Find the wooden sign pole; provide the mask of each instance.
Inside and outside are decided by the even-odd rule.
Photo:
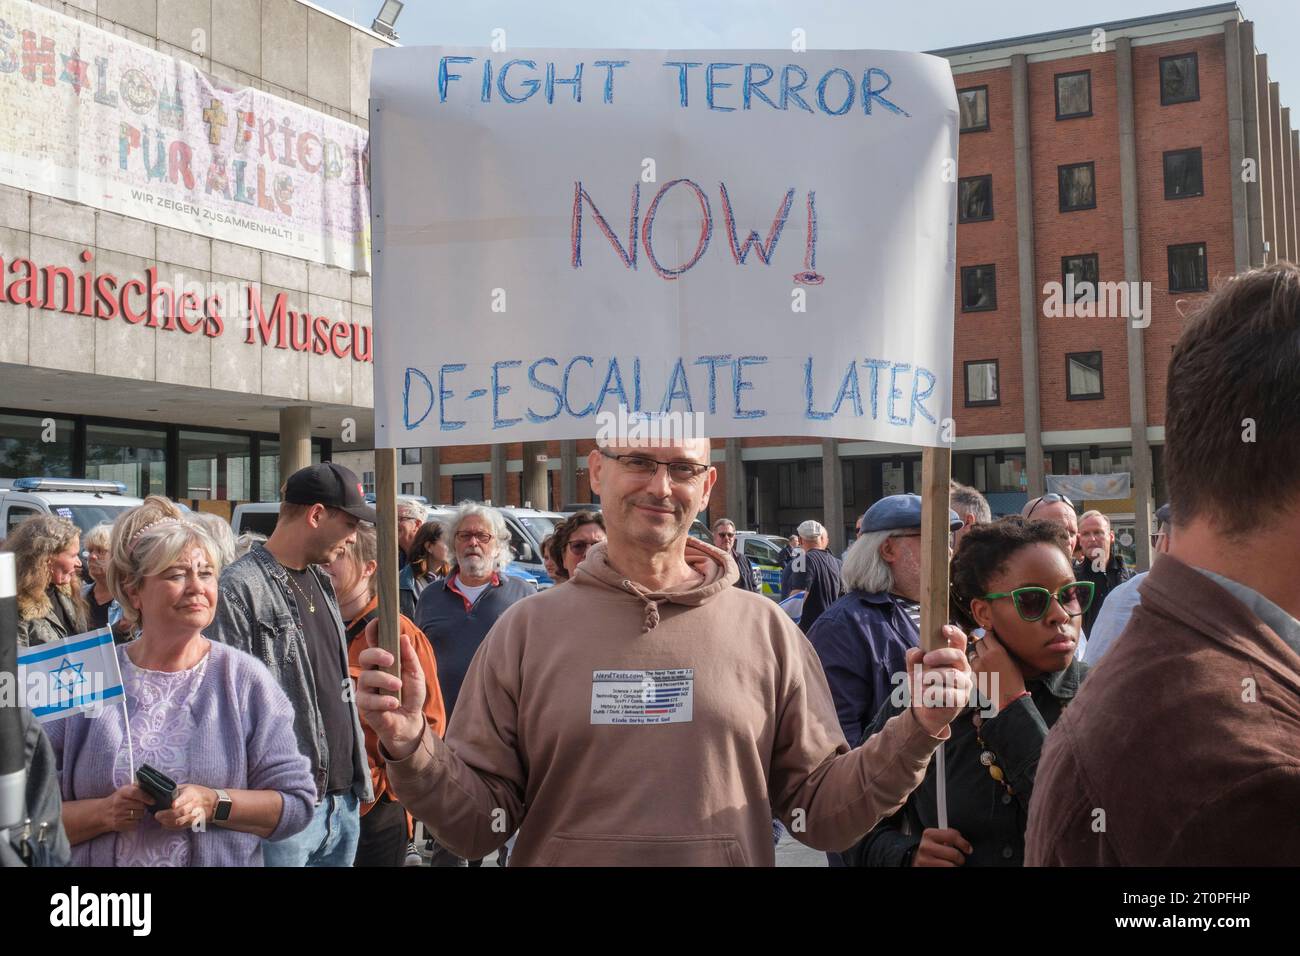
[[[946,646],[940,629],[949,619],[949,536],[951,451],[948,447],[933,448],[923,448],[922,470],[922,547],[921,646],[927,651]]]
[[[376,448],[375,453],[375,486],[377,518],[379,640],[378,645],[393,655],[394,662],[387,672],[400,677],[400,647],[398,623],[399,609],[398,574],[398,548],[396,502],[396,484],[397,476],[396,449]]]

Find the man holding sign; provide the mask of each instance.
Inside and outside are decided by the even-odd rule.
[[[567,588],[556,588],[511,606],[489,633],[468,672],[445,742],[427,727],[421,709],[426,689],[412,646],[402,639],[401,679],[373,668],[360,675],[358,706],[382,743],[394,792],[446,847],[471,860],[492,852],[518,829],[512,865],[774,865],[771,819],[776,814],[797,839],[820,850],[843,850],[902,803],[918,782],[971,688],[963,633],[945,627],[946,649],[908,652],[916,702],[862,747],[851,751],[841,733],[823,671],[802,633],[771,601],[732,586],[738,573],[728,554],[688,537],[690,522],[706,504],[717,475],[706,438],[669,445],[648,442],[598,446],[588,458],[592,488],[601,495],[609,541],[592,549]],[[375,646],[360,655],[364,668],[388,667],[392,655]]]

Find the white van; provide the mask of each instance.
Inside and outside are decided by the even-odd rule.
[[[122,513],[143,503],[142,499],[126,495],[127,488],[124,482],[45,477],[27,477],[0,480],[0,540],[8,536],[17,525],[27,518],[39,514],[51,514],[72,520],[83,534],[101,522],[112,522]]]

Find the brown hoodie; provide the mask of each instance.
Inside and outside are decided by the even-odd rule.
[[[593,547],[568,586],[554,588],[512,605],[492,628],[470,666],[444,742],[428,729],[413,755],[386,763],[390,784],[401,802],[451,851],[470,860],[484,857],[519,829],[511,865],[774,865],[771,819],[776,815],[801,842],[822,850],[844,850],[900,805],[921,780],[941,737],[930,736],[908,710],[855,751],[846,745],[817,655],[797,626],[768,598],[733,587],[738,571],[726,553],[690,538],[685,557],[704,580],[672,592],[648,592],[609,566],[604,545]]]

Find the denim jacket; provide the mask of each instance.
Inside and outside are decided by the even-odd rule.
[[[288,696],[295,710],[294,730],[298,748],[311,762],[319,802],[324,794],[328,777],[329,755],[324,722],[317,701],[314,676],[297,607],[285,568],[260,544],[221,572],[216,613],[204,636],[247,652],[261,660]],[[352,793],[365,803],[374,800],[361,723],[350,686],[347,694],[354,725],[354,741]],[[339,649],[347,675],[345,629],[329,578],[315,566],[310,568],[325,596],[339,636]]]

